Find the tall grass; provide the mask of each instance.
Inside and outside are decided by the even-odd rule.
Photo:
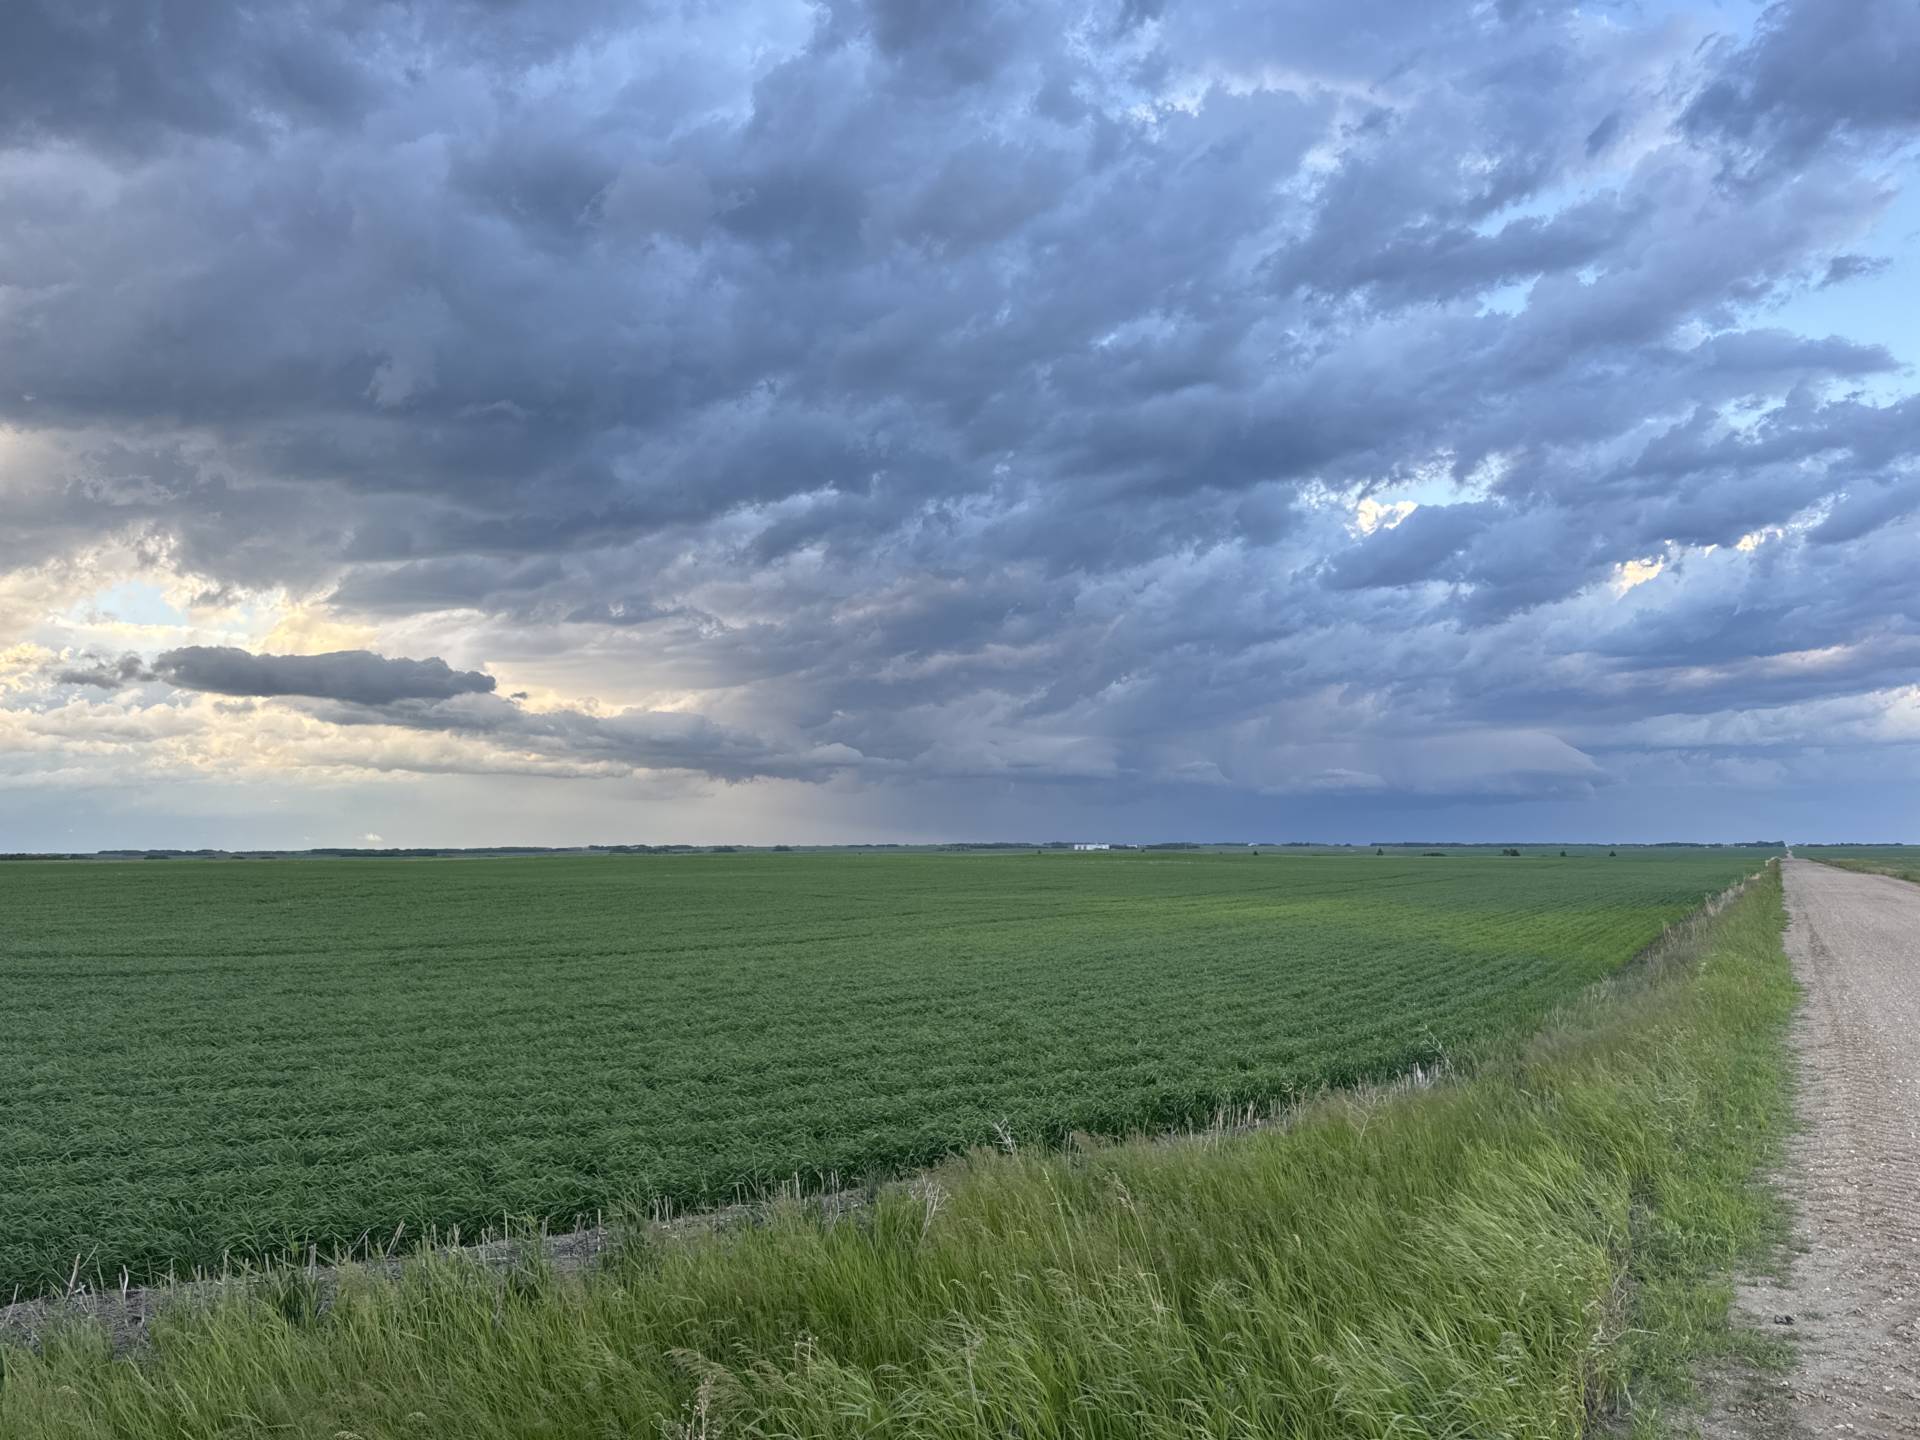
[[[1783,1133],[1787,1076],[1783,1031],[1795,997],[1778,941],[1783,917],[1776,869],[1742,897],[1463,1079],[1427,1088],[1334,1097],[1262,1132],[1082,1148],[1065,1154],[976,1154],[883,1194],[860,1216],[828,1225],[799,1206],[775,1207],[764,1223],[689,1240],[656,1229],[633,1234],[600,1271],[562,1278],[533,1259],[505,1276],[459,1259],[421,1257],[394,1279],[349,1275],[327,1309],[257,1288],[162,1318],[144,1350],[117,1358],[103,1333],[75,1327],[36,1352],[8,1352],[0,1388],[0,1433],[10,1437],[568,1437],[784,1435],[1047,1436],[1576,1436],[1632,1416],[1644,1427],[1696,1357],[1725,1343],[1726,1271],[1774,1236],[1775,1209],[1753,1179]]]

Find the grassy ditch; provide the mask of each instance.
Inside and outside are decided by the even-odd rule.
[[[1630,1424],[1649,1431],[1699,1359],[1736,1342],[1726,1323],[1729,1269],[1776,1238],[1779,1214],[1753,1177],[1774,1155],[1788,1118],[1785,1029],[1795,994],[1779,941],[1783,918],[1776,866],[1719,914],[1680,926],[1658,952],[1559,1013],[1536,1037],[1483,1060],[1474,1076],[1429,1088],[1338,1095],[1258,1133],[1084,1147],[1068,1154],[977,1154],[886,1192],[861,1216],[827,1225],[794,1207],[755,1225],[691,1241],[638,1232],[599,1271],[563,1278],[536,1261],[502,1274],[459,1259],[419,1258],[397,1280],[348,1275],[324,1309],[293,1275],[156,1321],[151,1346],[116,1359],[103,1333],[76,1325],[37,1352],[7,1351],[0,1383],[0,1434],[10,1437],[545,1437],[787,1435],[1241,1436],[1571,1436]]]

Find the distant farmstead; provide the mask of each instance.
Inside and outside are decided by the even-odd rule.
[[[1075,843],[1072,848],[1076,851],[1106,851],[1112,848],[1109,843]]]

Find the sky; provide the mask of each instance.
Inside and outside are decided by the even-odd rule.
[[[328,0],[261,8],[203,0],[15,0],[0,10],[0,849],[983,840],[1920,840],[1920,2],[1568,3],[1557,0],[979,0]]]

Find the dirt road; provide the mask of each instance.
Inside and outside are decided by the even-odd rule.
[[[1920,1438],[1920,885],[1788,859],[1783,874],[1791,922],[1785,943],[1807,997],[1793,1036],[1799,1060],[1801,1133],[1793,1143],[1784,1186],[1796,1210],[1796,1251],[1787,1285],[1754,1287],[1743,1294],[1743,1307],[1761,1324],[1790,1323],[1800,1345],[1799,1363],[1774,1405],[1748,1412],[1752,1428],[1730,1424],[1727,1434]]]

